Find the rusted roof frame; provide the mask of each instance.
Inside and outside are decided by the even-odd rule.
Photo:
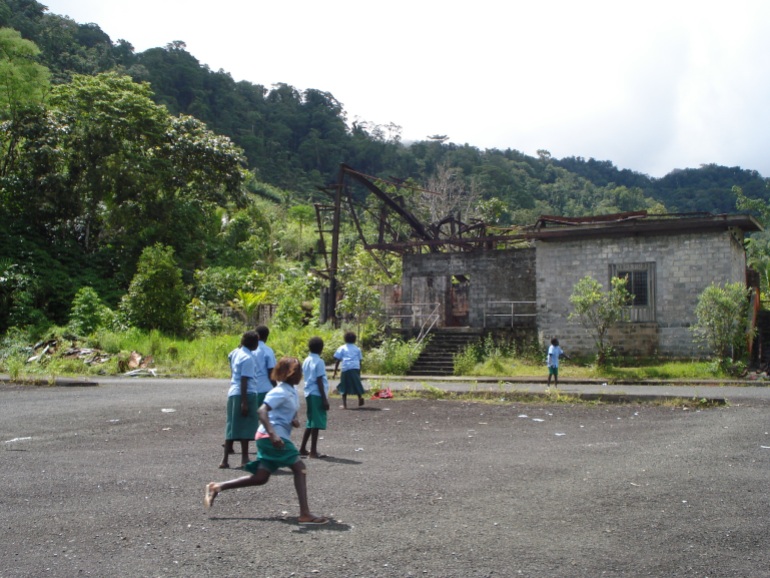
[[[525,228],[522,232],[513,234],[479,237],[468,237],[461,239],[438,239],[427,241],[416,240],[411,242],[370,245],[369,248],[400,253],[412,252],[424,246],[434,247],[463,245],[464,249],[503,246],[524,241],[568,240],[576,238],[629,236],[667,234],[684,234],[697,231],[724,230],[731,228],[738,228],[745,232],[752,232],[764,230],[755,218],[749,215],[716,215],[699,213],[697,214],[678,215],[673,218],[669,215],[662,218],[632,218],[619,221],[612,220],[601,223],[566,225],[551,229]]]
[[[762,231],[762,227],[754,217],[745,214],[731,215],[726,214],[718,215],[710,215],[699,214],[695,216],[687,216],[681,215],[675,218],[646,218],[587,225],[564,226],[549,230],[543,229],[532,230],[529,234],[529,238],[546,241],[551,240],[561,240],[575,238],[625,236],[630,236],[648,234],[682,234],[700,231],[715,230],[724,230],[730,228],[738,228],[745,232]]]
[[[531,234],[527,233],[521,233],[513,235],[492,236],[455,239],[417,240],[408,242],[375,244],[368,245],[369,249],[383,250],[400,254],[411,253],[423,247],[455,246],[460,245],[466,250],[472,250],[482,248],[495,248],[495,246],[503,245],[503,246],[531,240]]]
[[[581,225],[599,223],[628,221],[626,220],[645,218],[648,216],[648,212],[645,210],[638,211],[619,213],[614,214],[573,217],[550,215],[541,215],[535,225],[535,228],[545,228],[548,224],[565,225]]]

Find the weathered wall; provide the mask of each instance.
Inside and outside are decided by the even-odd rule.
[[[574,285],[584,276],[590,275],[607,288],[609,284],[609,264],[655,262],[655,323],[633,324],[617,328],[612,334],[619,337],[618,344],[626,354],[635,355],[694,356],[700,353],[689,329],[695,320],[694,310],[700,293],[711,283],[744,282],[746,266],[741,234],[726,231],[638,237],[548,241],[537,241],[536,248],[537,308],[539,337],[544,343],[557,335],[565,351],[586,354],[595,353],[593,341],[582,327],[567,319],[571,309],[569,301]]]
[[[508,250],[408,255],[403,257],[402,301],[414,303],[426,300],[445,300],[453,276],[464,276],[469,278],[468,299],[468,327],[484,327],[484,313],[488,301],[536,301],[535,270],[535,249],[529,248]],[[487,318],[487,327],[510,325],[510,318]],[[534,317],[524,318],[519,322],[534,324]],[[445,321],[443,310],[441,321]]]

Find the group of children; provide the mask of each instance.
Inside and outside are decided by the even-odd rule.
[[[274,352],[266,344],[269,332],[265,326],[243,334],[239,348],[230,353],[231,385],[228,395],[224,456],[220,469],[229,467],[228,458],[237,439],[241,442],[242,466],[249,475],[223,482],[209,482],[205,489],[204,504],[209,509],[220,492],[231,489],[264,485],[278,468],[287,467],[292,471],[300,508],[299,523],[305,525],[326,525],[330,519],[311,514],[307,500],[306,468],[301,458],[326,458],[318,450],[319,431],[326,429],[329,404],[329,384],[325,364],[321,356],[325,344],[320,337],[312,337],[308,343],[309,354],[302,364],[295,357],[285,357],[276,363]],[[364,391],[360,376],[362,352],[355,344],[356,335],[348,331],[344,337],[346,343],[335,351],[334,379],[341,364],[341,378],[337,389],[342,396],[343,408],[347,410],[347,395],[357,395],[359,407],[364,405],[363,395]],[[306,426],[299,449],[290,441],[292,428],[300,427],[298,416],[300,404],[296,387],[304,376],[305,401],[307,414]],[[559,358],[565,355],[557,338],[553,338],[547,354],[548,383],[558,385]],[[248,461],[248,439],[256,439],[257,453],[255,461]]]
[[[329,523],[328,518],[316,516],[310,512],[307,498],[306,469],[300,458],[326,458],[318,450],[319,431],[326,429],[329,406],[329,383],[324,362],[321,356],[325,342],[319,337],[312,337],[308,343],[309,354],[301,365],[295,357],[285,357],[276,363],[274,352],[265,344],[270,331],[261,325],[256,330],[244,333],[239,347],[230,353],[231,385],[228,393],[227,418],[223,460],[218,467],[227,469],[235,440],[241,441],[241,465],[250,475],[224,482],[207,484],[204,499],[205,507],[210,507],[219,493],[225,490],[265,484],[277,469],[285,467],[291,468],[300,507],[299,524],[317,525]],[[342,368],[341,379],[337,389],[342,394],[343,408],[347,409],[347,394],[357,394],[359,407],[364,405],[363,395],[364,391],[360,376],[362,352],[355,344],[356,334],[348,331],[344,336],[345,344],[335,351],[334,378],[341,363]],[[295,387],[302,380],[303,374],[307,421],[300,448],[296,448],[290,438],[292,428],[301,426],[298,419],[299,395]],[[256,460],[248,462],[248,441],[256,438],[257,452]]]

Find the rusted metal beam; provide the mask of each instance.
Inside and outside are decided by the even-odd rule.
[[[342,162],[340,170],[341,174],[347,174],[365,187],[409,224],[417,236],[425,240],[433,240],[433,238],[418,219],[407,210],[394,201],[391,197],[384,192],[365,176],[359,173],[347,165]]]

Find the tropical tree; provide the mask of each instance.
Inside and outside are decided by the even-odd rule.
[[[136,83],[126,76],[109,73],[91,77],[74,75],[71,83],[54,87],[49,101],[51,109],[20,124],[8,138],[22,143],[17,168],[8,178],[7,202],[21,208],[44,233],[58,242],[75,241],[86,254],[110,253],[103,256],[112,262],[111,267],[127,285],[143,247],[159,242],[174,247],[185,270],[190,272],[202,265],[208,241],[219,233],[215,209],[227,202],[242,202],[240,187],[245,177],[242,155],[229,139],[213,134],[199,121],[190,117],[171,117],[165,108],[152,103],[150,85]]]
[[[37,112],[49,88],[49,70],[37,63],[36,58],[40,52],[37,46],[29,40],[22,39],[18,31],[8,28],[0,28],[0,178],[7,176],[15,170],[17,164],[19,149],[23,139],[25,121],[32,111]]]
[[[573,307],[573,312],[569,314],[569,319],[577,321],[590,333],[597,350],[597,365],[603,366],[608,364],[611,356],[612,348],[608,340],[608,332],[611,327],[623,318],[627,307],[631,302],[633,295],[627,290],[627,279],[620,277],[612,277],[610,290],[606,291],[598,281],[590,276],[585,276],[577,282],[570,297],[570,302]]]
[[[295,205],[289,208],[288,212],[289,218],[296,222],[299,227],[299,241],[298,246],[302,248],[302,242],[303,228],[313,223],[315,219],[315,211],[313,207],[309,205],[302,204],[300,205]]]
[[[169,334],[181,335],[186,328],[186,313],[187,293],[182,280],[181,272],[175,261],[173,248],[157,244],[144,249],[138,263],[137,272],[132,280],[127,294],[123,297],[120,307],[131,326],[147,330],[156,329]]]
[[[231,306],[243,316],[244,323],[252,328],[257,325],[259,308],[263,304],[267,302],[268,295],[268,291],[254,292],[238,290],[235,298],[230,302]]]
[[[337,304],[337,314],[346,322],[356,323],[356,333],[365,340],[363,326],[371,334],[378,332],[385,320],[385,310],[378,286],[397,283],[401,276],[401,261],[391,254],[384,254],[376,258],[368,251],[359,246],[353,254],[345,257],[339,271],[342,290],[342,297]]]
[[[39,48],[31,41],[23,39],[20,33],[10,28],[0,28],[0,118],[14,120],[21,108],[41,104],[49,88],[49,72],[47,68],[39,64],[36,59],[40,52]]]

